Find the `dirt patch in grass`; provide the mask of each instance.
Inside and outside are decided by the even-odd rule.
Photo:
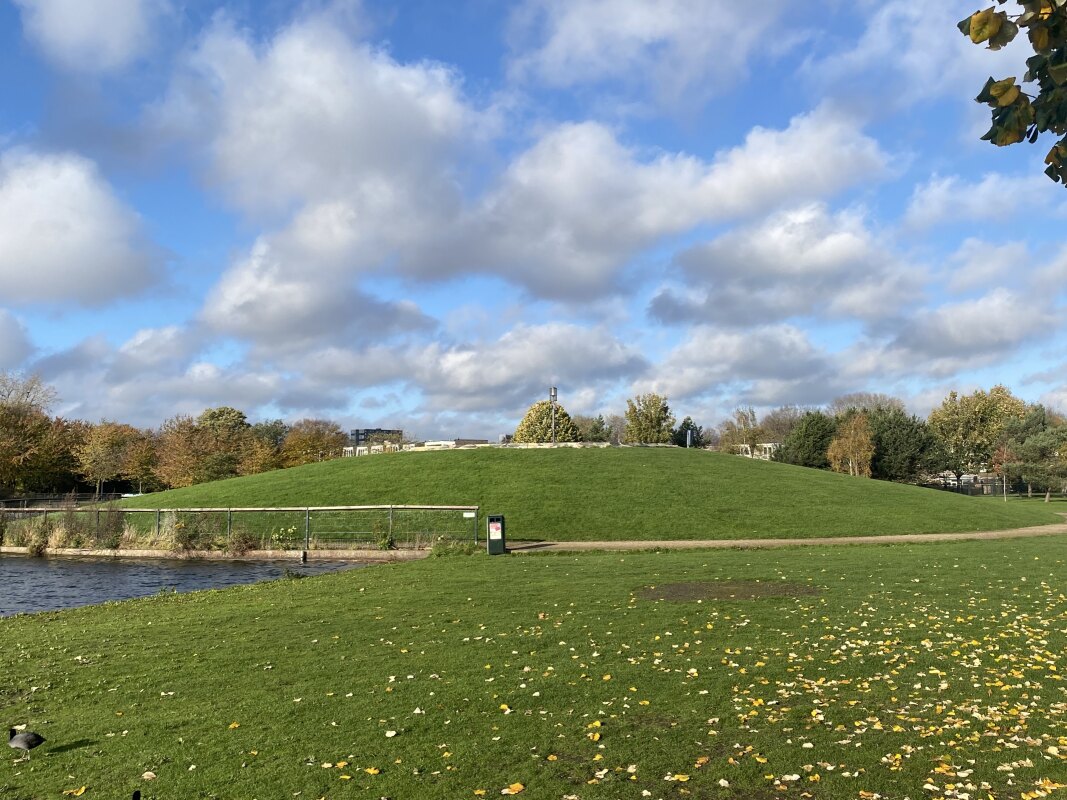
[[[642,588],[636,591],[637,598],[648,600],[662,600],[678,602],[691,602],[701,600],[747,600],[771,597],[796,597],[818,595],[821,589],[810,585],[779,581],[732,580],[730,581],[698,581],[661,584]]]

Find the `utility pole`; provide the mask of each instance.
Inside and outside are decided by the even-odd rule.
[[[556,445],[556,414],[557,388],[553,386],[550,389],[549,397],[551,406],[551,428],[552,444]]]

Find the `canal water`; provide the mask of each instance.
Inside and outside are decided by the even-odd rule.
[[[217,588],[280,578],[288,572],[302,575],[313,575],[362,566],[351,562],[314,561],[303,564],[298,561],[213,561],[166,559],[66,558],[60,557],[38,558],[0,554],[0,617],[20,613],[44,611],[98,604],[106,601],[148,596],[171,590],[181,592]]]

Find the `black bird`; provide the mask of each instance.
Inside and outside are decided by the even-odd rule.
[[[45,742],[45,738],[34,732],[29,731],[18,733],[13,728],[9,730],[9,747],[25,751],[25,758],[29,760],[29,751],[37,747]]]

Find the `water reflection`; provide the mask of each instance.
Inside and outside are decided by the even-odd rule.
[[[297,574],[312,575],[360,566],[350,562],[313,561],[303,564],[295,560],[261,562],[243,561],[210,561],[167,559],[66,558],[60,557],[37,558],[3,554],[0,558],[0,616],[90,605],[109,601],[154,595],[163,590],[189,591],[222,587],[280,578],[288,570]]]

